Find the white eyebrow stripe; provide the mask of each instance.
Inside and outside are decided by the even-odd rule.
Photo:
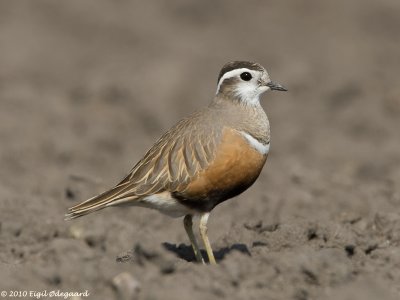
[[[253,73],[253,71],[247,68],[238,68],[240,69],[235,69],[231,71],[225,73],[220,79],[218,83],[216,94],[218,94],[220,87],[223,81],[228,78],[234,77],[242,73],[242,72],[246,72]]]
[[[270,143],[266,144],[264,144],[260,142],[251,135],[246,132],[242,131],[239,131],[247,140],[251,146],[257,150],[259,152],[264,155],[269,153],[270,147]]]

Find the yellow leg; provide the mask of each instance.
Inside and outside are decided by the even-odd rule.
[[[202,238],[209,260],[210,264],[216,264],[216,260],[215,260],[213,252],[207,235],[207,224],[209,215],[208,211],[207,213],[202,214],[200,221],[200,226],[199,226],[201,238]]]
[[[198,244],[194,235],[192,226],[193,224],[192,219],[192,215],[186,215],[184,218],[184,226],[187,234],[190,240],[196,259],[199,263],[201,263],[205,264],[204,260],[201,254]]]

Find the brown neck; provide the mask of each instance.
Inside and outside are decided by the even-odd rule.
[[[235,100],[228,99],[225,97],[221,97],[217,95],[214,100],[210,103],[209,107],[213,112],[214,117],[213,118],[223,126],[231,127],[237,130],[246,132],[264,144],[268,143],[270,139],[270,128],[268,118],[260,104],[256,105],[247,105]]]

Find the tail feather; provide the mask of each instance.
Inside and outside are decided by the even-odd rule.
[[[108,191],[105,192],[97,196],[91,198],[81,203],[69,208],[69,213],[65,214],[65,220],[69,220],[77,218],[95,211],[100,210],[106,207],[114,204],[118,204],[122,203],[124,198],[129,198],[129,200],[133,200],[137,197],[127,196],[125,192],[129,188],[128,184],[124,183],[116,186]]]

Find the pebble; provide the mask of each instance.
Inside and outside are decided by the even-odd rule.
[[[112,279],[112,285],[116,292],[119,300],[129,300],[134,299],[140,290],[140,284],[131,274],[127,272],[124,272],[119,274]]]

